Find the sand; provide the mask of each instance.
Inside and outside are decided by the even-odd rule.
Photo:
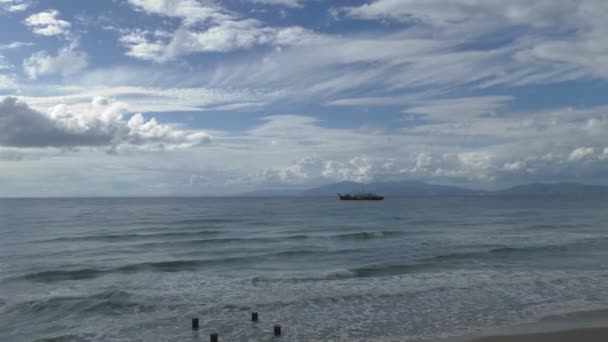
[[[518,335],[498,336],[487,337],[476,339],[473,342],[608,342],[608,328],[590,328],[588,329],[580,329],[556,332],[542,333],[528,334]]]

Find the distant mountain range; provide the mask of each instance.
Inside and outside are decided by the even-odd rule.
[[[436,197],[459,196],[509,196],[542,197],[556,196],[569,197],[608,196],[608,186],[587,185],[575,183],[542,183],[521,185],[502,190],[493,191],[475,190],[459,187],[434,184],[418,181],[376,182],[367,184],[348,181],[330,184],[306,190],[262,190],[241,194],[245,196],[275,197],[282,196],[333,196],[337,193],[373,192],[390,197]]]

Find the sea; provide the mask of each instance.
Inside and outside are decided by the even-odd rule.
[[[176,198],[0,199],[0,342],[119,341],[209,341],[209,334],[215,332],[221,341],[426,341],[461,336],[542,321],[548,318],[577,312],[608,309],[608,202],[596,199],[458,197],[450,198],[388,198],[383,201],[340,201],[335,198]],[[273,337],[273,327],[278,324],[282,329],[282,337]],[[191,330],[191,319],[200,318],[199,330]],[[250,322],[251,312],[259,312],[259,322]]]

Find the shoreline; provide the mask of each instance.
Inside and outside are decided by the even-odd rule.
[[[565,330],[561,331],[538,333],[525,334],[503,335],[484,337],[472,340],[472,342],[555,342],[601,342],[608,341],[608,328],[580,328],[582,329]]]
[[[535,322],[497,328],[459,336],[436,340],[433,342],[550,342],[585,342],[608,341],[608,309],[594,309],[596,310],[579,311],[545,317]]]

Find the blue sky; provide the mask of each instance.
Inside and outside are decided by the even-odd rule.
[[[606,98],[608,70],[608,2],[601,0],[401,0],[329,1],[313,0],[102,0],[98,1],[0,0],[0,196],[164,195],[169,194],[231,194],[264,188],[303,188],[338,181],[417,180],[490,189],[528,182],[573,181],[596,184],[608,184],[608,105]]]

